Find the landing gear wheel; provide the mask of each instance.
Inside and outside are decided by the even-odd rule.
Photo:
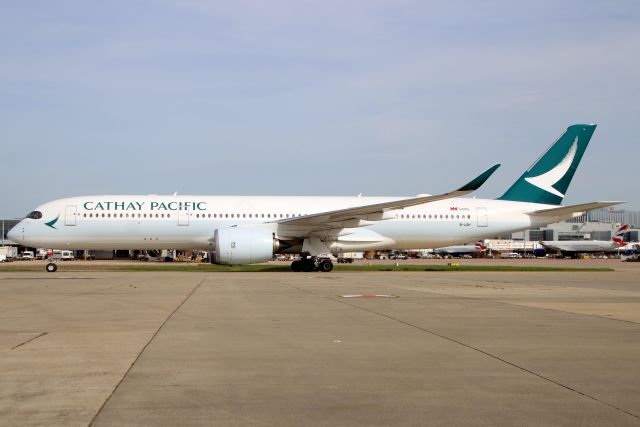
[[[54,263],[48,263],[46,266],[46,271],[49,272],[53,272],[57,271],[57,265]]]
[[[315,262],[311,259],[303,259],[305,260],[301,260],[302,264],[302,271],[307,272],[312,272],[316,269]]]
[[[321,262],[319,266],[319,270],[322,272],[329,272],[333,270],[333,263],[329,260],[325,260]]]
[[[291,265],[291,270],[295,272],[301,272],[303,268],[302,263],[302,261],[298,260],[294,261],[293,261]]]

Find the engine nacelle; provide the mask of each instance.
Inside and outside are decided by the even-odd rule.
[[[215,251],[214,264],[238,265],[256,263],[268,261],[272,260],[273,254],[279,249],[279,241],[275,238],[272,230],[259,227],[254,228],[250,227],[245,228],[239,227],[229,227],[215,230]]]

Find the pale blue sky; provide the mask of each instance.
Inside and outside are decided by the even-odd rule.
[[[566,204],[615,199],[630,201],[625,208],[640,209],[638,182],[640,101],[640,2],[634,1],[485,1],[241,1],[225,2],[181,0],[85,2],[87,1],[0,1],[0,126],[3,178],[0,190],[0,217],[21,216],[40,203],[61,197],[88,194],[146,194],[150,193],[276,195],[409,195],[449,191],[496,162],[504,164],[476,196],[499,197],[570,123],[596,122],[599,126],[565,199]]]

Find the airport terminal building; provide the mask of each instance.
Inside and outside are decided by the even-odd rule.
[[[0,234],[1,238],[0,241],[0,245],[5,246],[13,246],[18,245],[14,242],[13,242],[7,238],[7,233],[16,225],[21,221],[21,218],[17,219],[0,219]]]

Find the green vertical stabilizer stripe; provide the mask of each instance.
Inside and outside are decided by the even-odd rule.
[[[558,205],[562,203],[565,194],[586,149],[596,127],[596,124],[577,124],[569,127],[566,131],[498,200],[505,200],[538,203]]]

